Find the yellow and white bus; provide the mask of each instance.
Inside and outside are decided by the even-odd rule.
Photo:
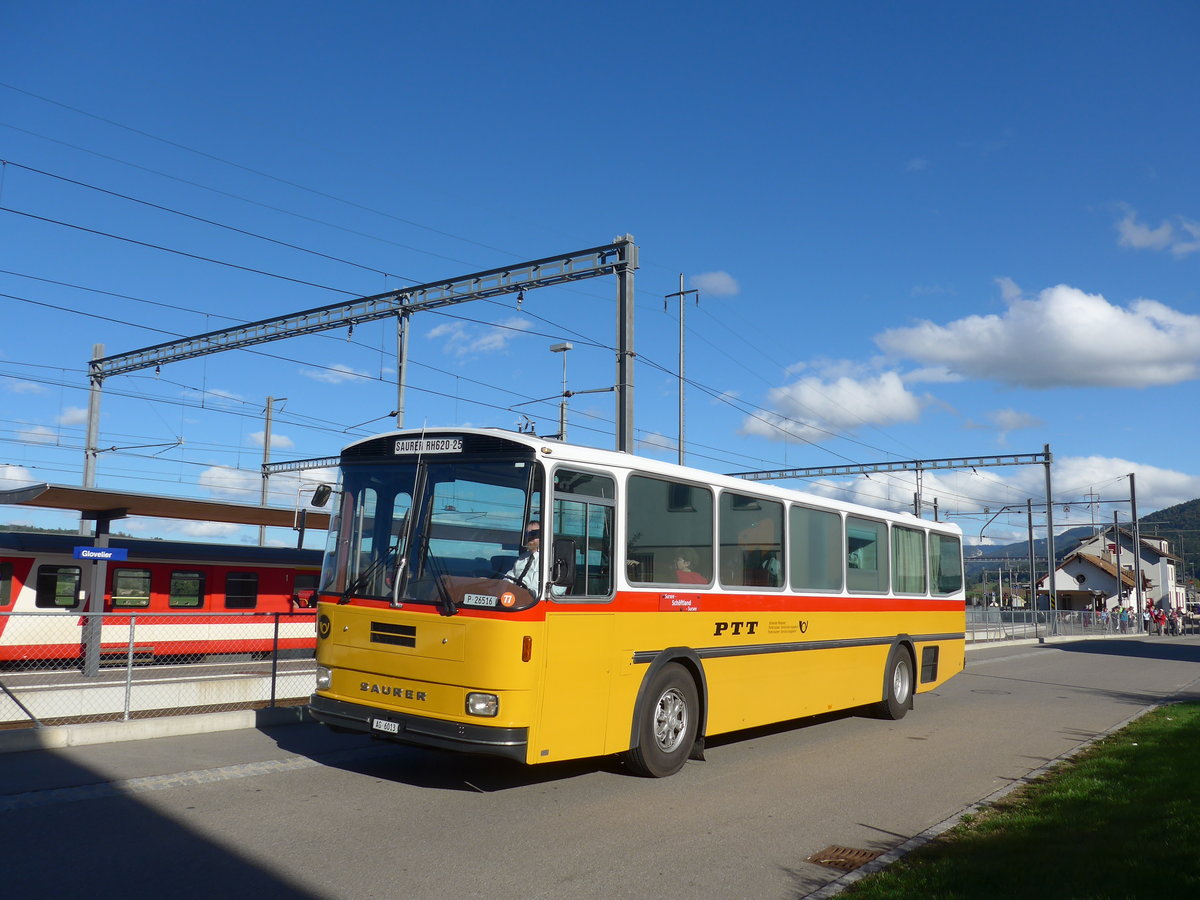
[[[665,777],[703,754],[705,737],[837,710],[871,706],[882,718],[900,719],[916,695],[933,689],[964,668],[965,628],[961,531],[957,527],[630,455],[499,430],[462,428],[398,432],[357,442],[344,449],[320,588],[316,690],[308,708],[326,725],[416,745],[500,756],[531,764],[621,753],[636,774]]]

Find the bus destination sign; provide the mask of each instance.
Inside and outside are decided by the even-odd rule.
[[[456,453],[462,452],[462,438],[423,438],[421,439],[404,439],[395,441],[394,455],[411,454]]]

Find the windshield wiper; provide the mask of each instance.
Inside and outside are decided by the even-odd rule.
[[[370,565],[356,576],[341,594],[338,601],[339,605],[344,605],[348,603],[352,596],[366,586],[369,581],[387,561],[390,558],[396,555],[399,545],[390,548],[387,552],[373,560]]]

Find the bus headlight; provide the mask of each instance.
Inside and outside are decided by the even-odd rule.
[[[498,696],[489,693],[475,692],[469,692],[466,699],[466,712],[470,715],[484,717],[497,717],[499,706]]]
[[[330,669],[326,667],[318,665],[316,669],[316,686],[317,690],[326,690],[331,687],[332,679],[332,673]]]

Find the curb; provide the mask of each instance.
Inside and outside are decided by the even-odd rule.
[[[0,731],[0,754],[55,749],[106,743],[146,740],[203,733],[299,724],[311,721],[304,706],[232,711],[119,721],[42,727]]]

